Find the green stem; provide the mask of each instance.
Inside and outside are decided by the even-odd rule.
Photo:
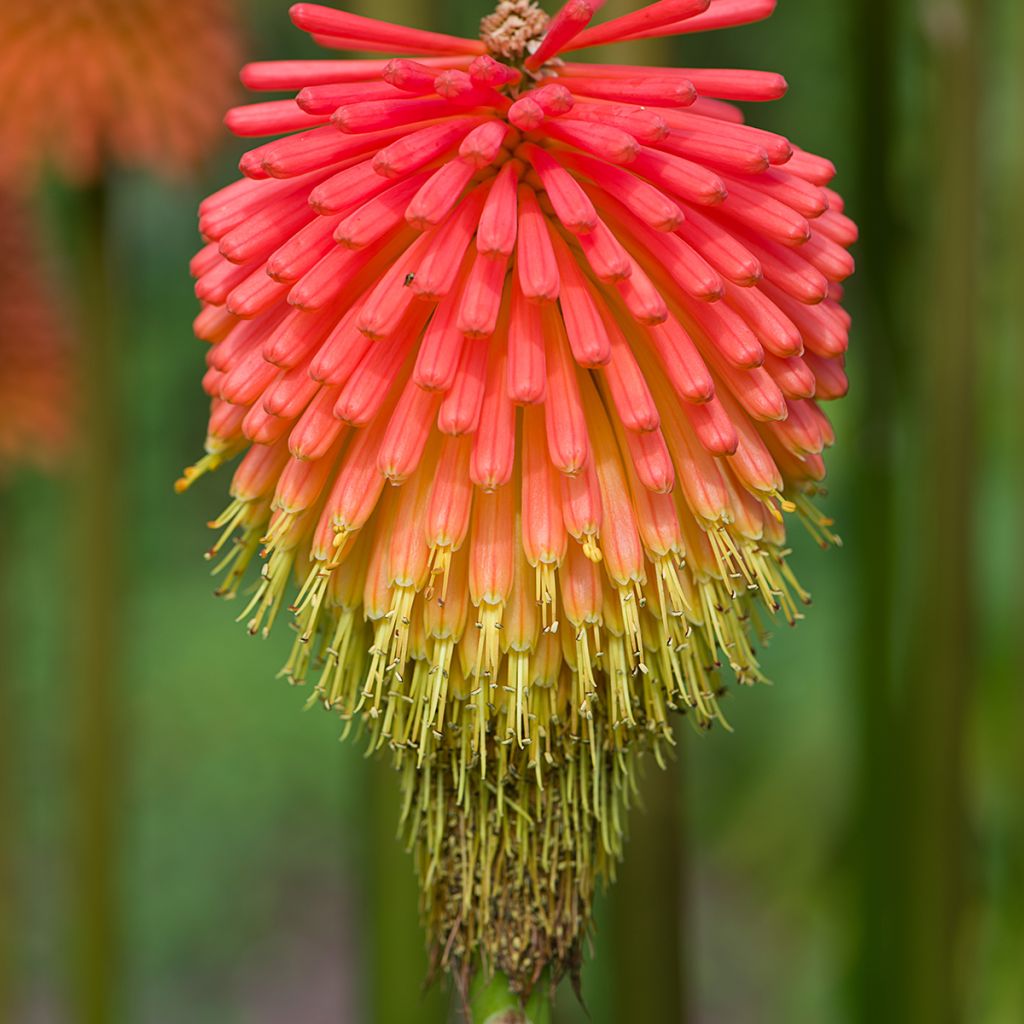
[[[860,332],[868,351],[859,390],[866,396],[861,429],[860,501],[852,546],[861,558],[861,772],[859,912],[863,923],[857,975],[858,1019],[878,1024],[907,1020],[951,1024],[962,1019],[961,964],[965,917],[965,749],[969,681],[974,670],[973,635],[971,512],[975,491],[973,426],[975,418],[977,215],[979,139],[978,43],[981,2],[928,3],[920,26],[909,24],[919,8],[906,2],[869,1],[859,18],[862,117],[861,274],[869,304],[866,328]],[[923,25],[928,53],[912,84],[931,99],[904,121],[896,97],[908,70],[907,41]],[[911,436],[915,461],[905,484],[897,482],[893,468],[898,426]],[[891,171],[907,151],[915,156],[914,193],[897,195]],[[894,602],[898,572],[908,583],[907,611]],[[930,186],[929,204],[921,204],[921,182]],[[916,233],[910,249],[903,228],[910,223]],[[907,267],[921,267],[924,279],[911,279]],[[909,220],[905,209],[932,210]],[[958,83],[947,96],[946,82]]]
[[[422,928],[418,919],[418,895],[412,860],[396,834],[400,812],[399,777],[385,758],[377,758],[368,764],[367,810],[370,826],[367,865],[369,881],[366,911],[371,938],[368,968],[370,1019],[380,1024],[412,1020],[419,1024],[442,1024],[447,1018],[446,1000],[437,985],[425,989],[428,965]]]
[[[988,463],[985,468],[986,519],[979,533],[991,551],[980,554],[987,564],[979,604],[982,626],[979,644],[984,656],[979,677],[985,681],[979,732],[986,740],[976,751],[977,788],[990,812],[979,819],[979,838],[985,849],[987,887],[978,909],[979,931],[985,944],[979,958],[986,968],[975,973],[972,1012],[974,1019],[998,1021],[1024,1020],[1024,973],[1020,969],[1020,936],[1024,934],[1024,819],[1019,812],[1020,784],[1024,777],[1024,748],[1018,737],[1024,718],[1024,647],[1018,638],[1024,606],[1018,581],[1024,577],[1024,537],[1019,528],[1019,511],[1024,505],[1024,405],[1019,400],[1019,383],[1024,377],[1024,292],[1019,288],[1016,256],[1024,229],[1024,198],[1018,183],[1024,179],[1024,136],[1019,132],[998,132],[988,145],[991,172],[985,193],[990,197],[986,219],[985,310],[980,319],[992,346],[984,358],[989,412],[981,418],[986,435]],[[1024,69],[1017,55],[1024,52],[1024,7],[1006,4],[994,7],[987,37],[991,48],[985,89],[993,104],[986,120],[989,125],[1008,123],[1024,109]]]
[[[551,1014],[549,986],[546,977],[541,978],[525,1005],[518,995],[510,991],[507,978],[503,974],[497,973],[487,979],[481,971],[474,980],[470,994],[470,1024],[550,1024]]]
[[[13,643],[13,595],[6,571],[10,564],[10,552],[7,541],[11,539],[14,528],[11,503],[5,491],[0,491],[0,520],[3,524],[0,534],[3,549],[0,553],[0,1021],[14,1020],[14,986],[17,954],[14,938],[14,930],[9,923],[16,920],[17,900],[17,883],[14,852],[18,829],[16,790],[13,782],[17,765],[17,752],[15,748],[18,731],[12,727],[16,714],[14,687],[16,669]]]
[[[923,505],[914,538],[917,588],[906,669],[907,686],[903,716],[905,801],[903,806],[905,994],[904,1020],[950,1024],[963,1019],[962,962],[966,909],[967,847],[966,740],[971,679],[975,670],[973,589],[972,516],[976,492],[975,457],[978,262],[981,255],[975,197],[980,196],[980,93],[982,0],[947,3],[930,3],[928,80],[931,102],[926,122],[932,130],[921,138],[926,168],[935,175],[933,211],[924,263],[928,313],[918,328],[916,360],[923,386],[918,415],[920,448],[918,490]]]
[[[80,359],[78,382],[80,426],[80,464],[75,545],[77,599],[74,662],[69,684],[72,755],[72,970],[74,1019],[85,1024],[107,1024],[116,1019],[117,933],[116,923],[117,829],[120,778],[116,706],[119,683],[120,652],[124,644],[118,609],[125,605],[120,553],[124,542],[120,480],[121,420],[119,406],[120,355],[112,327],[107,188],[102,184],[75,194],[77,236],[75,271],[79,305]]]
[[[680,763],[672,760],[663,771],[651,762],[641,785],[642,805],[631,814],[629,843],[610,897],[608,929],[605,937],[610,948],[612,1007],[612,1021],[672,1022],[682,1024],[688,1019],[686,1001],[684,911],[685,842],[682,819],[683,796]]]
[[[858,709],[858,764],[853,915],[859,926],[855,942],[852,982],[856,1019],[865,1022],[892,1021],[892,994],[901,984],[900,946],[890,920],[901,893],[892,868],[893,836],[898,826],[898,798],[891,782],[898,756],[894,659],[894,602],[897,531],[903,519],[895,514],[896,395],[902,383],[900,296],[905,287],[900,270],[907,261],[908,247],[891,177],[898,134],[896,96],[901,34],[909,0],[864,0],[864,11],[852,18],[860,115],[856,138],[860,159],[857,171],[859,199],[855,214],[862,228],[854,286],[862,297],[862,321],[858,333],[860,361],[854,400],[859,402],[856,428],[862,442],[855,446],[854,499],[847,535],[850,552],[856,552],[858,595],[855,617],[856,636],[871,640],[855,644]]]

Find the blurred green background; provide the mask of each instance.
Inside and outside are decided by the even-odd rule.
[[[680,734],[679,762],[665,775],[647,773],[648,816],[637,824],[623,883],[600,903],[594,957],[583,972],[584,1011],[563,985],[558,1021],[804,1022],[1013,1023],[1024,1020],[1024,656],[1020,653],[1024,444],[1024,6],[1017,0],[781,0],[775,17],[759,25],[657,45],[647,53],[689,65],[762,67],[783,72],[791,85],[785,100],[751,111],[752,120],[836,161],[838,187],[863,230],[847,298],[855,320],[850,359],[851,395],[833,411],[839,440],[831,456],[829,502],[846,546],[826,554],[794,535],[794,565],[816,599],[799,629],[778,634],[764,661],[776,685],[733,694],[726,707],[736,733]],[[419,993],[426,963],[416,922],[411,869],[393,841],[392,779],[338,739],[339,725],[273,677],[288,642],[286,629],[266,642],[248,638],[205,574],[206,522],[225,504],[223,472],[176,498],[170,484],[201,449],[207,404],[198,387],[205,353],[188,328],[195,309],[188,272],[198,198],[229,180],[244,146],[227,134],[198,180],[172,187],[141,174],[113,173],[106,189],[119,367],[107,382],[119,435],[116,502],[123,526],[115,544],[127,570],[111,596],[123,661],[109,704],[110,827],[102,850],[114,897],[89,904],[80,891],[77,815],[90,774],[76,758],[76,656],[69,641],[82,610],[76,578],[75,485],[22,472],[3,493],[4,670],[1,744],[9,768],[2,822],[10,885],[3,916],[7,1019],[19,1022],[369,1022],[444,1021],[444,999]],[[313,48],[287,21],[285,0],[240,1],[248,59],[310,55]],[[486,10],[463,0],[363,0],[361,12],[469,34]],[[52,258],[65,276],[74,269],[82,197],[55,183],[40,198]],[[70,309],[73,287],[64,283],[53,297]]]

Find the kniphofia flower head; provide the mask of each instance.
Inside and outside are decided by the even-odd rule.
[[[661,757],[677,713],[704,727],[719,719],[726,674],[745,684],[762,678],[752,646],[774,616],[795,622],[805,596],[785,562],[786,517],[797,516],[825,543],[829,524],[813,505],[833,431],[819,403],[842,396],[848,320],[839,303],[855,230],[828,184],[834,167],[775,134],[748,126],[732,101],[774,100],[786,87],[779,75],[756,71],[599,66],[579,58],[591,45],[742,24],[770,14],[772,0],[666,0],[591,28],[597,2],[572,0],[549,20],[534,4],[505,0],[472,40],[399,27],[308,3],[292,7],[292,20],[325,46],[401,57],[256,63],[242,72],[249,88],[293,94],[231,110],[226,121],[241,136],[275,136],[242,156],[242,177],[201,204],[200,229],[207,243],[192,262],[202,306],[195,332],[210,344],[204,385],[213,400],[206,454],[181,483],[243,452],[212,554],[225,574],[222,592],[234,595],[257,553],[263,566],[241,616],[254,632],[268,629],[284,605],[296,615],[297,637],[285,674],[393,754],[406,788],[405,824],[417,857],[437,961],[467,971],[479,954],[526,990],[548,963],[558,972],[575,964],[596,878],[610,874],[621,849],[633,760],[645,749]]]
[[[17,198],[0,190],[0,486],[18,466],[49,467],[65,453],[69,441],[71,413],[70,355],[63,326],[53,304],[52,291],[33,236],[32,218]]]
[[[24,184],[44,163],[53,163],[64,177],[83,184],[94,180],[106,160],[174,175],[194,167],[215,139],[221,111],[232,100],[233,84],[228,69],[236,65],[239,50],[230,0],[50,0],[46,4],[6,3],[0,6],[0,132],[4,142],[3,176],[11,183]]]

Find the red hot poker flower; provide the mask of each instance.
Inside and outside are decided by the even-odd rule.
[[[292,7],[292,20],[325,47],[405,55],[397,58],[251,63],[242,73],[249,88],[295,94],[231,110],[226,123],[241,136],[275,136],[241,158],[243,178],[203,201],[199,227],[207,243],[192,262],[202,306],[195,332],[210,344],[204,385],[213,400],[206,454],[181,483],[244,451],[212,555],[223,558],[224,593],[234,594],[258,550],[266,561],[243,615],[252,632],[269,629],[296,578],[297,641],[284,673],[299,683],[315,670],[314,698],[367,728],[371,746],[392,749],[407,791],[406,823],[421,867],[425,911],[441,964],[467,970],[480,950],[525,990],[548,962],[558,971],[575,963],[596,877],[609,873],[619,853],[636,752],[670,742],[670,713],[681,710],[702,727],[720,718],[721,662],[744,684],[762,678],[752,646],[766,616],[796,620],[805,595],[785,561],[784,515],[795,512],[823,543],[833,538],[813,503],[833,434],[820,403],[844,394],[848,319],[839,302],[856,231],[829,185],[834,167],[778,135],[748,126],[732,101],[772,101],[786,90],[780,75],[755,71],[586,64],[577,52],[598,44],[737,25],[769,15],[773,0],[666,0],[592,27],[597,1],[571,0],[550,21],[534,4],[507,0],[483,22],[479,41],[404,28],[309,3]]]

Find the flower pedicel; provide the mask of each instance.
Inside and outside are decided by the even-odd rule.
[[[785,519],[798,516],[823,544],[835,538],[813,502],[833,433],[819,403],[844,395],[848,318],[839,303],[856,230],[828,185],[834,167],[775,134],[748,126],[732,101],[775,100],[786,90],[781,76],[757,71],[596,65],[577,59],[588,46],[745,24],[769,15],[773,0],[666,0],[590,28],[598,1],[572,0],[550,19],[532,3],[505,0],[472,40],[401,27],[312,4],[294,5],[291,20],[327,48],[402,54],[397,58],[250,63],[241,76],[249,88],[294,94],[231,110],[226,122],[240,136],[275,136],[241,158],[242,178],[202,202],[199,228],[207,243],[191,263],[202,308],[194,330],[209,346],[204,386],[212,401],[206,453],[180,485],[242,453],[213,550],[225,595],[235,595],[258,553],[263,561],[241,617],[253,633],[268,631],[284,605],[294,614],[297,638],[283,673],[393,756],[405,793],[404,828],[414,850],[435,962],[465,978],[481,960],[526,993],[546,968],[575,969],[597,879],[611,877],[622,847],[637,755],[663,756],[676,712],[703,728],[721,718],[724,664],[742,684],[762,679],[753,647],[773,617],[794,622],[806,597],[785,561]]]

